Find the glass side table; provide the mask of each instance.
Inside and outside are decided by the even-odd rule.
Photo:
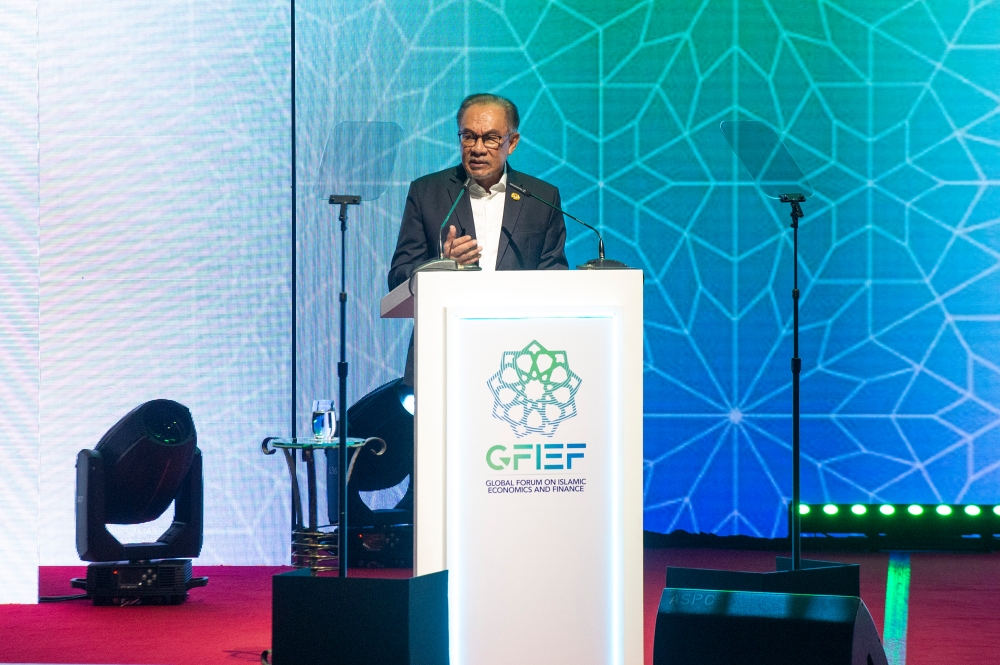
[[[291,556],[292,565],[297,568],[309,568],[314,576],[319,572],[335,570],[338,557],[337,525],[319,525],[317,513],[317,484],[315,451],[339,449],[339,439],[330,440],[313,437],[284,438],[278,437],[268,437],[263,440],[261,446],[264,455],[272,455],[279,450],[283,452],[291,478],[292,525]],[[382,455],[386,449],[386,444],[381,438],[367,438],[347,437],[348,448],[353,448],[346,476],[349,482],[357,456],[366,447],[375,455]],[[307,503],[308,519],[304,520],[301,492],[297,472],[298,455],[305,465],[307,474]]]

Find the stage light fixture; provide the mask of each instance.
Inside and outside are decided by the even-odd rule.
[[[823,506],[823,512],[828,515],[834,515],[838,513],[838,507],[833,504],[827,504]]]
[[[1000,516],[1000,505],[996,505],[998,506],[994,506],[993,511],[995,515]]]
[[[867,509],[864,505],[860,504],[856,504],[851,507],[851,512],[856,515],[863,515],[867,513]]]
[[[365,438],[376,437],[387,443],[382,455],[370,454],[364,450],[355,456],[348,486],[348,511],[351,536],[362,541],[362,545],[351,550],[351,565],[393,565],[411,558],[413,487],[414,393],[400,378],[380,386],[351,405],[347,412],[348,436]],[[339,519],[337,465],[332,463],[335,450],[328,453],[327,476],[328,515],[332,524]]]
[[[946,505],[938,505],[935,510],[938,514],[942,516],[947,516],[951,515],[953,511],[951,507]]]
[[[802,504],[800,503],[799,507],[799,511],[800,515],[805,515],[810,513],[810,506],[807,504]]]
[[[907,508],[908,513],[914,516],[919,516],[924,512],[923,507],[919,505],[913,504]]]
[[[967,505],[964,509],[965,513],[970,516],[974,517],[980,515],[981,511],[980,507],[976,505]]]
[[[892,505],[884,504],[879,507],[879,511],[882,515],[889,516],[893,515],[895,512],[895,507]]]
[[[77,549],[81,559],[89,562],[86,578],[70,581],[75,588],[85,589],[95,604],[147,602],[176,604],[183,602],[189,589],[207,583],[207,578],[192,578],[190,557],[199,556],[202,544],[203,499],[201,454],[197,447],[197,435],[189,409],[171,400],[158,399],[140,405],[124,416],[101,438],[94,450],[81,450],[77,457],[76,528]],[[107,524],[139,524],[157,519],[173,502],[175,507],[172,524],[155,542],[122,544],[107,530]]]

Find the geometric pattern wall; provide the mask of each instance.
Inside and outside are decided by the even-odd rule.
[[[645,270],[645,528],[781,537],[790,493],[791,240],[787,208],[758,194],[718,129],[722,120],[755,119],[774,125],[815,188],[800,229],[803,501],[1000,501],[1000,84],[997,39],[1000,5],[949,2],[755,0],[632,2],[527,0],[342,3],[297,2],[300,248],[327,248],[300,253],[299,278],[315,280],[299,297],[301,401],[334,384],[333,280],[338,279],[330,212],[311,189],[332,126],[343,120],[391,120],[403,125],[405,139],[393,184],[381,199],[358,212],[357,253],[348,280],[359,292],[351,314],[352,398],[401,373],[409,328],[377,320],[377,307],[409,180],[458,162],[453,111],[464,94],[487,90],[511,97],[522,111],[521,141],[511,165],[558,185],[566,209],[603,230],[609,255]],[[570,225],[568,250],[571,266],[595,255],[592,235]]]

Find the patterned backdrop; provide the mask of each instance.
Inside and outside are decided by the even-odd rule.
[[[645,270],[645,528],[783,536],[790,481],[791,240],[787,207],[758,195],[718,129],[722,120],[755,119],[773,124],[815,187],[801,230],[803,500],[964,502],[1000,500],[1000,317],[998,259],[1000,255],[1000,95],[999,4],[944,1],[725,0],[654,2],[499,0],[332,2],[308,0],[297,5],[300,213],[299,404],[333,386],[332,358],[332,216],[311,188],[332,126],[346,119],[393,120],[406,134],[393,185],[379,201],[358,211],[349,280],[358,297],[352,313],[352,399],[400,373],[409,328],[378,321],[374,302],[381,296],[407,185],[413,177],[457,163],[454,111],[464,94],[488,90],[512,97],[522,111],[522,138],[511,164],[558,185],[568,211],[601,226],[610,256]],[[567,245],[571,266],[596,254],[592,236],[573,225]]]

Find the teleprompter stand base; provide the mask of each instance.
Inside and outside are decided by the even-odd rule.
[[[271,665],[295,665],[306,663],[313,665],[448,665],[447,571],[405,579],[312,577],[306,569],[273,576],[272,639]]]

